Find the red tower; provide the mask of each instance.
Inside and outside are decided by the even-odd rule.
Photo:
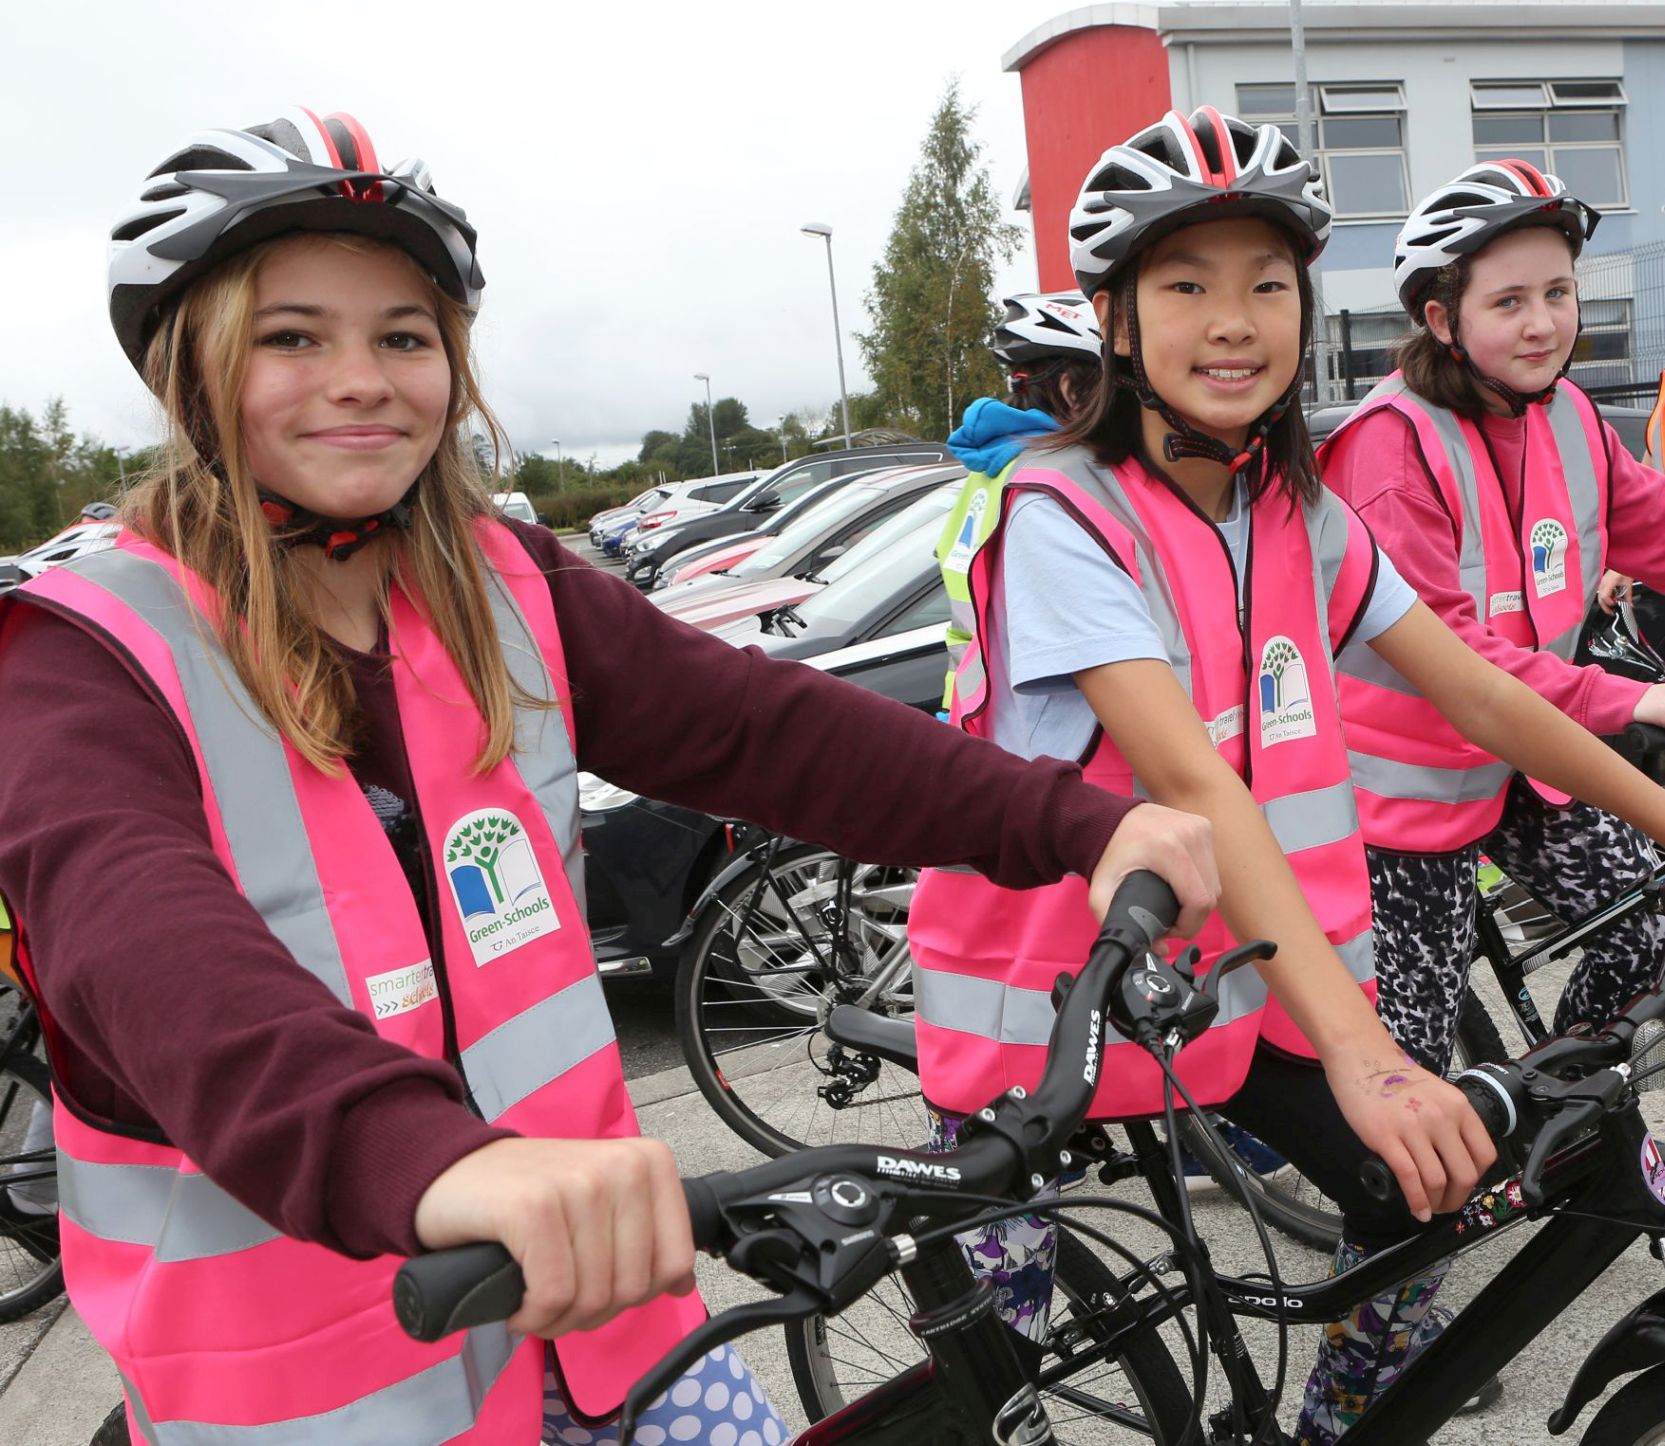
[[[1160,118],[1172,106],[1168,55],[1156,32],[1154,5],[1096,5],[1062,15],[1031,33],[1003,57],[1003,68],[1021,75],[1032,217],[1041,291],[1075,289],[1068,257],[1067,221],[1084,177],[1105,149]]]

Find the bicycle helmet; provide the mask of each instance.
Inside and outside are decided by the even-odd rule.
[[[476,253],[476,235],[462,210],[437,196],[426,164],[414,158],[383,172],[367,130],[350,116],[338,111],[321,119],[308,109],[295,109],[272,121],[242,129],[206,130],[191,137],[150,172],[135,204],[112,228],[108,266],[109,308],[114,329],[128,359],[142,372],[144,353],[167,307],[196,279],[230,257],[278,234],[296,231],[349,232],[388,242],[406,251],[429,272],[444,291],[469,308],[477,305],[484,284]]]
[[[1594,209],[1571,195],[1558,177],[1545,174],[1521,159],[1479,162],[1415,206],[1396,240],[1394,278],[1399,299],[1414,323],[1426,326],[1425,309],[1435,280],[1446,267],[1477,252],[1509,230],[1531,225],[1554,226],[1565,235],[1575,261],[1600,219]],[[1449,318],[1451,340],[1446,347],[1480,384],[1501,398],[1515,418],[1524,415],[1528,405],[1548,403],[1571,365],[1573,348],[1547,388],[1527,395],[1479,370],[1460,341],[1455,314]]]
[[[996,359],[1009,370],[1057,360],[1099,360],[1103,344],[1095,316],[1085,297],[1075,291],[1050,293],[1026,293],[1004,299],[1006,317],[996,329],[989,348]]]
[[[1161,121],[1106,151],[1089,173],[1070,217],[1071,263],[1084,294],[1090,298],[1119,276],[1130,344],[1130,379],[1114,368],[1115,384],[1130,386],[1142,406],[1158,413],[1170,429],[1162,448],[1168,462],[1194,458],[1218,462],[1235,473],[1251,465],[1262,452],[1268,434],[1298,397],[1304,379],[1299,367],[1283,395],[1254,424],[1243,448],[1237,450],[1190,425],[1150,387],[1143,363],[1136,303],[1137,257],[1154,242],[1188,224],[1245,216],[1264,218],[1290,235],[1307,265],[1319,257],[1330,235],[1332,212],[1320,174],[1275,125],[1254,126],[1204,105],[1187,118],[1171,110]]]
[[[1463,256],[1475,254],[1508,229],[1525,224],[1556,225],[1566,236],[1575,258],[1594,231],[1600,214],[1570,194],[1557,176],[1546,175],[1522,160],[1495,160],[1474,165],[1418,203],[1400,231],[1395,244],[1394,283],[1401,302],[1414,321],[1420,322],[1422,305],[1437,273]]]
[[[1107,285],[1115,269],[1158,238],[1198,219],[1205,208],[1210,220],[1240,215],[1262,216],[1292,232],[1309,264],[1321,253],[1330,233],[1332,213],[1320,175],[1275,125],[1254,126],[1204,105],[1187,118],[1173,111],[1126,142],[1107,149],[1086,178],[1070,218],[1071,264],[1084,295],[1090,297]]]

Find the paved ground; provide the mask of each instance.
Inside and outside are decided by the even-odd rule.
[[[0,1442],[8,1446],[83,1446],[119,1393],[112,1370],[71,1313],[59,1306],[0,1329]],[[1436,1437],[1440,1446],[1547,1442],[1544,1419],[1557,1404],[1576,1362],[1618,1316],[1665,1282],[1665,1272],[1638,1246],[1598,1280],[1555,1332],[1523,1352],[1506,1373],[1506,1398],[1489,1412],[1449,1426]],[[679,1068],[636,1077],[631,1086],[646,1130],[670,1141],[688,1172],[740,1167],[755,1157],[713,1115]],[[1198,1222],[1223,1268],[1250,1272],[1259,1266],[1244,1216],[1215,1197],[1198,1196]],[[794,1427],[803,1423],[778,1331],[749,1337],[744,1352]],[[1505,1254],[1525,1240],[1524,1230],[1460,1264],[1450,1286],[1453,1301],[1471,1298]],[[710,1261],[702,1263],[702,1285],[714,1310],[752,1295],[753,1288]],[[1279,1244],[1280,1268],[1286,1280],[1318,1278],[1325,1263],[1310,1253]],[[1290,1339],[1292,1396],[1315,1345],[1316,1331],[1309,1327]],[[1250,1345],[1269,1372],[1276,1345],[1265,1330]],[[1107,1225],[1131,1247],[1150,1250],[1154,1243],[1126,1230],[1119,1219]],[[1138,1199],[1142,1186],[1121,1187]]]

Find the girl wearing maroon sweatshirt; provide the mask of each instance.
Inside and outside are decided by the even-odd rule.
[[[560,642],[559,671],[579,768],[686,807],[737,814],[876,862],[970,865],[1015,888],[1086,875],[1100,912],[1125,873],[1147,866],[1170,880],[1194,929],[1219,891],[1203,822],[1088,787],[1072,765],[1018,759],[808,668],[771,662],[669,621],[624,584],[588,569],[542,530],[494,520],[468,441],[471,415],[499,435],[474,382],[467,337],[482,284],[472,228],[415,161],[385,171],[357,121],[298,110],[264,126],[199,132],[158,166],[111,237],[111,315],[124,350],[161,402],[167,429],[157,465],[126,500],[119,549],[19,592],[0,608],[0,688],[29,706],[0,708],[0,888],[15,911],[46,1020],[63,1124],[124,1163],[148,1150],[187,1164],[197,1203],[237,1212],[261,1251],[286,1237],[362,1262],[475,1240],[500,1241],[519,1259],[528,1285],[514,1331],[555,1338],[691,1284],[690,1228],[670,1151],[654,1140],[525,1138],[485,1122],[458,1052],[409,1050],[297,960],[289,917],[262,914],[221,861],[228,798],[204,793],[214,730],[239,711],[279,741],[297,789],[356,784],[332,815],[389,842],[361,865],[432,953],[396,1014],[495,976],[441,946],[462,898],[431,865],[412,778],[434,779],[432,729],[419,757],[408,682],[414,665],[388,634],[443,649],[460,736],[482,740],[475,776],[512,760],[527,705],[506,622],[487,595],[486,560],[522,552],[545,575]],[[65,602],[138,576],[193,612],[171,646],[200,691],[183,717],[151,671]],[[65,1204],[67,1267],[75,1240],[95,1236],[70,1281],[137,1292],[178,1266],[166,1251],[132,1283],[109,1274],[130,1242]],[[352,1382],[394,1346],[391,1309],[358,1319],[363,1352],[316,1345],[350,1384],[341,1406],[374,1411],[380,1387]],[[720,1410],[730,1440],[777,1442],[779,1421],[725,1382]],[[110,1344],[166,1376],[168,1351],[136,1336],[191,1328],[134,1313]],[[643,1421],[661,1439],[711,1439],[720,1417],[691,1419],[680,1389]],[[225,1387],[241,1425],[292,1417],[282,1371],[265,1371],[260,1406]],[[559,1441],[608,1440],[575,1427],[552,1377],[542,1430]],[[222,1358],[205,1346],[157,1397],[201,1391]],[[432,1419],[476,1421],[480,1383],[468,1378]],[[212,1310],[262,1313],[269,1303],[219,1289]],[[222,1246],[197,1238],[190,1269],[212,1273]]]
[[[1605,567],[1665,587],[1665,478],[1632,458],[1583,393],[1564,378],[1580,329],[1574,263],[1598,217],[1525,161],[1487,161],[1464,172],[1416,206],[1397,240],[1395,284],[1415,326],[1398,350],[1398,366],[1319,452],[1324,480],[1358,510],[1399,572],[1469,646],[1597,734],[1615,734],[1632,720],[1665,725],[1665,685],[1648,686],[1569,661]],[[1437,1072],[1448,1066],[1474,942],[1477,855],[1483,851],[1563,918],[1576,918],[1646,874],[1653,861],[1643,835],[1606,812],[1543,788],[1428,722],[1416,688],[1378,667],[1342,679],[1342,695],[1371,875],[1380,1013],[1406,1051]],[[1556,1031],[1582,1020],[1599,1025],[1636,993],[1657,983],[1665,956],[1665,921],[1643,912],[1588,944],[1555,1013]]]

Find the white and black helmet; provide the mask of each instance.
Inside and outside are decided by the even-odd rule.
[[[997,360],[1008,369],[1028,367],[1055,360],[1099,360],[1102,349],[1102,340],[1093,309],[1079,292],[1027,293],[1005,298],[1006,316],[995,332],[989,347]]]
[[[1402,305],[1417,322],[1436,274],[1459,258],[1477,253],[1505,230],[1524,224],[1548,224],[1563,230],[1576,257],[1595,228],[1600,214],[1568,193],[1560,179],[1516,158],[1477,163],[1422,200],[1410,213],[1396,240],[1394,282]]]
[[[291,231],[352,232],[397,245],[419,262],[445,292],[468,307],[476,306],[484,283],[476,255],[476,235],[461,209],[437,197],[426,164],[413,158],[383,172],[366,129],[344,112],[320,117],[298,108],[270,122],[241,129],[207,130],[194,135],[150,172],[135,204],[112,228],[108,268],[109,308],[117,337],[132,363],[142,369],[144,352],[168,305],[196,279],[231,256],[274,236]]]
[[[1308,263],[1319,255],[1329,236],[1332,214],[1320,175],[1275,125],[1254,126],[1204,105],[1187,118],[1172,110],[1162,120],[1106,151],[1088,174],[1070,217],[1071,264],[1083,293],[1089,297],[1104,286],[1121,263],[1159,237],[1198,219],[1253,215],[1278,223],[1295,236]]]

